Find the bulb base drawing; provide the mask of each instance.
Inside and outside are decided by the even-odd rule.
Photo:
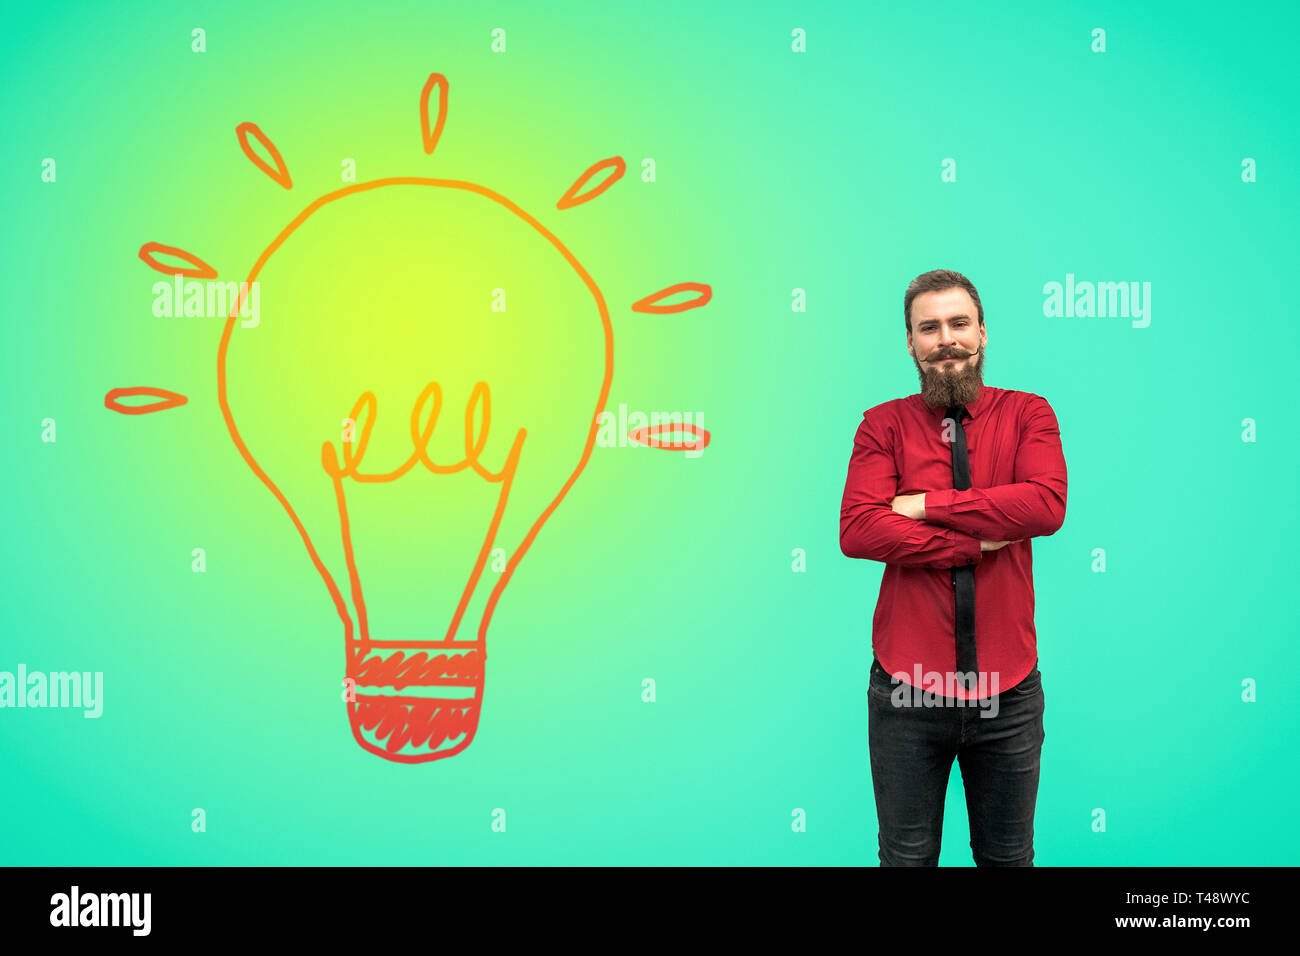
[[[355,681],[355,699],[347,701],[348,715],[354,738],[363,749],[393,761],[409,763],[426,762],[452,756],[468,747],[477,732],[484,683],[483,662],[486,656],[479,642],[446,640],[438,641],[380,642],[349,641],[347,677]]]

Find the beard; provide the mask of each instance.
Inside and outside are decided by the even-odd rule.
[[[978,398],[982,381],[982,372],[984,361],[984,349],[980,348],[974,362],[967,361],[960,369],[923,368],[917,358],[913,356],[920,380],[922,397],[927,405],[946,409],[953,406],[970,404]],[[963,358],[971,354],[960,348],[936,353],[933,358],[953,357]]]

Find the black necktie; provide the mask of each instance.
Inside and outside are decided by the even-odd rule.
[[[951,570],[955,599],[955,632],[957,671],[965,682],[968,690],[973,689],[978,670],[975,633],[975,593],[974,566],[955,566]],[[966,410],[963,405],[947,408],[946,416],[954,422],[954,439],[952,443],[953,485],[956,490],[966,490],[971,487],[970,468],[962,417]]]

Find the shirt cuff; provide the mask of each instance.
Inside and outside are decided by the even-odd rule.
[[[982,551],[980,545],[980,539],[962,532],[949,530],[954,537],[953,550],[954,566],[967,566],[979,564],[982,559]]]
[[[946,526],[951,514],[951,508],[955,489],[942,489],[935,491],[926,491],[924,509],[925,513],[924,520]]]

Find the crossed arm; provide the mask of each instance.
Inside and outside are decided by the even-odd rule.
[[[898,477],[889,440],[866,415],[856,435],[841,511],[841,545],[844,555],[915,567],[946,568],[979,563],[984,550],[996,550],[1002,543],[1051,534],[1061,527],[1065,515],[1067,477],[1056,417],[1046,401],[1036,397],[1025,409],[1014,468],[1014,483],[959,491],[949,488],[912,495],[895,495]]]

